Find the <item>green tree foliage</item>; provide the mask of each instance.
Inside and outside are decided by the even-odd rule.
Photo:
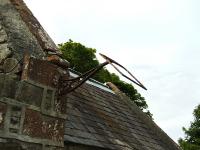
[[[63,44],[59,44],[59,47],[61,51],[62,51],[65,59],[69,61],[72,68],[73,69],[82,73],[88,71],[89,68],[92,68],[98,65],[99,63],[95,56],[96,50],[91,48],[88,48],[79,43],[76,43],[71,40],[67,41],[69,42]]]
[[[71,68],[82,73],[83,73],[99,65],[99,61],[97,59],[95,54],[96,52],[96,50],[91,48],[86,47],[83,45],[79,43],[74,42],[71,40],[67,41],[69,42],[63,43],[58,45],[60,50],[63,52],[63,57],[70,62],[70,64]],[[92,77],[95,79],[103,83],[108,82],[112,82],[133,101],[134,101],[137,106],[142,110],[145,111],[151,118],[152,114],[148,111],[148,106],[144,98],[145,97],[142,97],[140,93],[138,93],[136,89],[132,86],[132,84],[127,83],[121,80],[120,79],[116,74],[112,73],[110,73],[106,68],[102,68],[97,74]]]
[[[185,131],[186,137],[183,139],[179,139],[179,143],[182,149],[185,150],[200,150],[200,105],[198,105],[194,110],[193,114],[194,116],[194,121],[192,122],[191,123],[189,128],[187,130],[184,126],[183,128],[184,133]]]

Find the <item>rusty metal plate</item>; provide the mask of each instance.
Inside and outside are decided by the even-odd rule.
[[[22,80],[31,80],[37,83],[39,83],[47,86],[52,87],[54,88],[58,86],[58,82],[60,75],[57,68],[59,68],[56,65],[52,64],[49,62],[45,60],[41,60],[27,56],[25,56],[24,59],[24,63],[22,76]]]
[[[64,124],[65,120],[64,119],[54,118],[46,116],[43,115],[36,111],[29,109],[27,109],[25,113],[25,117],[23,129],[23,134],[33,137],[35,137],[43,139],[48,139],[57,142],[62,142],[64,137]]]

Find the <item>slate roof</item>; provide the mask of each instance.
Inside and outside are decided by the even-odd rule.
[[[92,85],[85,84],[73,92],[68,94],[67,101],[67,120],[65,126],[65,142],[70,142],[93,146],[100,147],[107,149],[126,150],[177,150],[179,149],[177,145],[150,119],[134,104],[130,102],[126,96],[120,96],[101,89]]]

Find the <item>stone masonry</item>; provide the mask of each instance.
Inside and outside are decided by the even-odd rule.
[[[0,149],[4,150],[59,150],[64,148],[64,125],[66,117],[66,108],[64,99],[60,98],[58,89],[59,85],[59,78],[62,76],[68,77],[66,70],[68,67],[68,62],[59,57],[61,53],[37,20],[26,6],[22,0],[0,0]]]

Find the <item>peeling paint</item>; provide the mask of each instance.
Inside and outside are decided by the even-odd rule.
[[[37,83],[44,84],[42,85],[48,86],[54,88],[56,88],[57,87],[60,75],[57,68],[59,68],[55,65],[50,63],[50,62],[43,60],[36,59],[28,56],[25,56],[24,63],[23,71],[22,75],[22,79],[29,80],[31,80]]]
[[[28,109],[27,108],[24,122],[24,126],[23,133],[27,135],[32,137],[36,137],[44,139],[49,139],[55,141],[62,142],[64,133],[64,120],[62,119],[48,117],[46,116],[42,116],[39,112]]]

